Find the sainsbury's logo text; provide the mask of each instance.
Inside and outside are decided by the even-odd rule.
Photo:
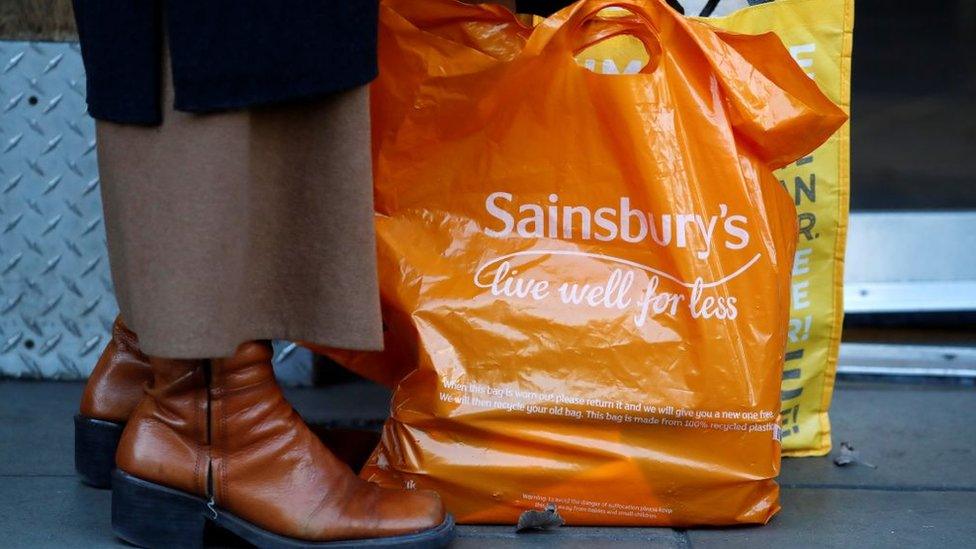
[[[696,213],[656,213],[633,207],[629,197],[621,197],[618,204],[593,209],[580,205],[562,205],[557,194],[550,194],[546,204],[516,203],[511,192],[492,192],[485,200],[486,211],[495,221],[483,230],[490,237],[503,238],[515,235],[525,238],[578,239],[606,242],[621,240],[628,243],[652,243],[662,247],[669,246],[692,250],[699,259],[707,259],[716,245],[732,250],[744,249],[749,243],[748,220],[745,216],[730,213],[727,204],[720,204],[718,212],[711,215]]]

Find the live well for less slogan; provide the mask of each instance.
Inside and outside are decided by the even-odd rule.
[[[791,321],[783,379],[781,420],[784,454],[794,456],[825,455],[831,447],[828,411],[833,389],[843,316],[842,292],[844,251],[849,204],[849,123],[845,125],[810,155],[777,172],[784,189],[791,195],[798,210],[799,238],[793,273]],[[775,32],[799,64],[817,83],[826,95],[849,114],[850,98],[850,76],[853,18],[853,0],[778,0],[743,9],[725,17],[705,19],[710,24],[726,30],[748,34]],[[637,73],[647,61],[647,54],[641,42],[634,37],[620,36],[599,43],[579,54],[577,60],[591,70],[601,73]]]

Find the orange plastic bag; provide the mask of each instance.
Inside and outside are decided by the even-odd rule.
[[[395,387],[391,414],[380,446],[361,474],[382,484],[438,490],[461,523],[514,523],[523,510],[554,503],[570,525],[685,525],[765,523],[778,510],[779,398],[789,307],[790,270],[798,233],[793,202],[770,172],[818,146],[846,119],[818,90],[773,35],[733,35],[681,17],[657,0],[582,1],[529,29],[501,8],[443,1],[389,0],[381,6],[380,77],[372,89],[378,249],[387,340],[384,353],[329,353],[351,368]],[[572,54],[586,44],[623,32],[640,37],[652,58],[639,75],[596,75],[577,65]],[[617,5],[634,14],[620,20],[602,19],[599,11]]]

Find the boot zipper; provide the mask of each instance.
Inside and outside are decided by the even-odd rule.
[[[213,482],[212,444],[212,362],[206,361],[204,365],[204,374],[206,386],[206,441],[208,449],[208,461],[206,485],[208,500],[206,504],[212,519],[217,519],[217,512],[215,506],[215,498]]]

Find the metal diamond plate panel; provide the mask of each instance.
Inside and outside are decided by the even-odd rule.
[[[94,122],[86,113],[84,71],[77,43],[0,41],[0,376],[43,379],[71,380],[86,378],[105,343],[117,312],[107,258],[96,160]],[[311,355],[286,344],[277,345],[278,375],[292,384],[308,383],[311,378]]]

